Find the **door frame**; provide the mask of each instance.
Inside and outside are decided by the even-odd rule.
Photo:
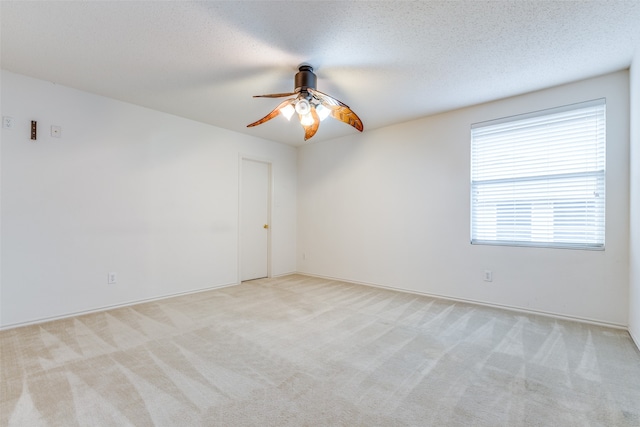
[[[273,177],[273,160],[251,155],[239,154],[238,179],[238,233],[237,237],[238,245],[238,249],[237,282],[239,285],[242,281],[242,232],[243,226],[242,221],[243,205],[242,207],[243,185],[243,162],[246,160],[262,163],[267,165],[268,180],[267,189],[267,223],[269,227],[267,230],[267,278],[272,278],[272,221]]]

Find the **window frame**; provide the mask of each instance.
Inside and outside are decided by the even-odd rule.
[[[590,250],[604,250],[606,241],[606,99],[600,98],[592,100],[472,124],[470,131],[471,150],[470,155],[470,244],[475,245],[539,247],[550,248]],[[549,119],[560,114],[584,111],[595,109],[593,121],[596,130],[593,139],[598,144],[588,150],[582,148],[597,160],[597,170],[588,170],[585,160],[585,171],[574,172],[566,165],[564,172],[548,175],[521,175],[519,171],[513,171],[511,177],[500,177],[496,179],[479,179],[475,162],[478,156],[474,136],[476,129],[499,129],[500,125],[510,126],[515,123],[527,124],[545,118]],[[505,193],[503,200],[495,199],[491,202],[484,199],[482,203],[493,203],[495,211],[494,219],[478,221],[475,216],[479,214],[478,188],[488,188],[493,180],[495,185],[511,185],[513,189],[510,197]],[[589,200],[588,191],[580,198],[576,198],[553,196],[554,185],[562,185],[562,179],[570,181],[574,179],[592,185],[593,198]],[[517,197],[518,188],[522,189],[529,183],[533,186],[543,187],[542,182],[552,183],[544,197],[536,200]],[[499,227],[501,211],[509,210],[509,205],[513,211],[510,217],[513,228]],[[573,218],[581,217],[582,222],[576,225],[565,218],[572,211],[578,212]],[[580,232],[570,229],[578,226],[583,226],[590,223],[591,226]],[[534,218],[539,224],[544,217],[548,225],[538,228],[534,223]],[[536,139],[536,144],[544,140],[554,140],[549,137]],[[578,184],[573,184],[569,187],[573,192],[578,188]],[[581,241],[576,238],[581,232],[585,234]],[[547,240],[542,240],[535,234],[545,235]],[[564,240],[555,239],[556,234],[564,236]],[[528,237],[516,238],[525,235],[528,226]],[[494,190],[494,194],[501,195],[500,190]],[[512,238],[498,238],[501,234]],[[543,147],[536,147],[539,152],[543,152]],[[493,232],[493,239],[486,238]],[[581,210],[577,208],[580,204],[584,205]],[[509,153],[509,148],[503,148],[505,152]],[[521,194],[536,194],[529,188],[530,193]],[[491,220],[495,226],[491,230]],[[528,209],[529,217],[525,216]],[[567,235],[573,239],[566,239]]]

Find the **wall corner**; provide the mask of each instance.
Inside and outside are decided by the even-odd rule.
[[[629,158],[630,180],[629,187],[630,207],[629,223],[630,230],[629,257],[629,315],[628,324],[629,332],[636,345],[640,350],[640,45],[636,50],[629,72],[630,86],[630,153]]]

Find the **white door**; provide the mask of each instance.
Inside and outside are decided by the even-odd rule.
[[[242,159],[241,217],[241,281],[268,277],[269,237],[269,227],[270,165],[264,162]]]

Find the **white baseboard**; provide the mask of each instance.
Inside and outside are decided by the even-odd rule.
[[[479,300],[468,299],[411,290],[373,283],[313,274],[300,272],[296,272],[300,275],[344,282],[379,288],[418,295],[434,298],[471,304],[501,309],[510,311],[536,315],[589,324],[624,330],[629,330],[627,325],[595,319],[581,317],[520,307],[493,303]],[[638,344],[638,340],[634,340]]]
[[[271,278],[275,278],[287,276],[295,274],[301,274],[296,271],[292,271],[290,272],[275,274],[272,275]]]
[[[477,305],[501,309],[528,314],[538,315],[572,321],[619,329],[627,330],[640,351],[640,337],[636,337],[626,325],[598,320],[549,312],[499,304],[476,300],[459,298],[443,295],[422,292],[367,282],[301,272],[291,272],[271,276],[274,277],[282,277],[294,274],[331,280],[339,281],[390,290],[452,301],[462,302]],[[182,292],[106,306],[99,307],[93,309],[69,313],[57,316],[35,319],[28,321],[4,325],[0,325],[0,330],[10,329],[62,319],[81,315],[105,311],[174,297],[198,293],[237,285],[239,284],[234,282],[191,291]]]
[[[49,317],[39,318],[27,321],[3,325],[0,325],[0,331],[32,325],[39,324],[61,319],[88,314],[100,312],[150,302],[162,300],[175,297],[203,292],[238,285],[238,283],[233,283],[223,284],[196,290],[189,291],[170,294],[138,300],[131,301],[123,303],[98,307],[96,308]]]
[[[632,340],[640,352],[640,336],[638,336],[634,335],[634,332],[630,329],[628,329],[629,335],[631,336]]]

